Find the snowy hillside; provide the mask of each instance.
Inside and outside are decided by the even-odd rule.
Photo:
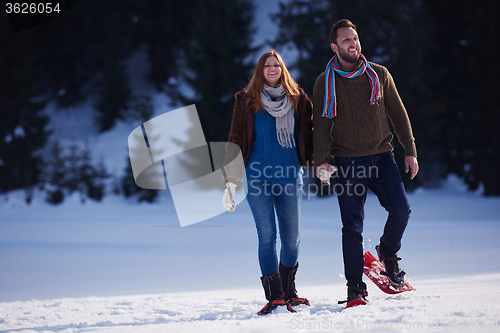
[[[76,197],[57,209],[38,199],[27,207],[20,193],[1,198],[0,215],[1,274],[0,279],[0,332],[91,332],[267,332],[277,328],[309,332],[328,330],[358,331],[366,328],[376,331],[436,330],[453,332],[468,327],[497,331],[500,318],[500,305],[491,301],[500,295],[500,242],[500,199],[485,198],[465,191],[453,176],[441,190],[419,190],[409,196],[412,214],[400,254],[404,258],[401,263],[416,291],[396,296],[382,294],[368,281],[370,303],[365,307],[343,311],[337,301],[345,298],[340,245],[340,221],[335,198],[311,198],[304,201],[301,234],[300,268],[297,279],[299,293],[311,300],[311,307],[300,307],[297,314],[282,311],[265,319],[254,315],[266,302],[260,284],[256,250],[257,238],[251,214],[246,202],[239,205],[234,213],[225,213],[208,221],[183,228],[179,226],[174,207],[166,191],[157,204],[149,205],[131,202],[124,206],[122,200],[108,195],[102,203],[88,202],[83,206]],[[386,215],[374,196],[368,196],[366,212],[365,249],[372,250],[381,232]]]
[[[344,310],[337,302],[346,297],[341,248],[341,221],[336,198],[304,197],[302,209],[301,242],[297,287],[300,295],[310,300],[311,307],[300,306],[294,314],[282,309],[267,317],[259,317],[255,314],[265,303],[257,257],[257,235],[249,207],[245,201],[232,213],[226,213],[197,224],[181,228],[169,190],[161,191],[157,202],[149,204],[109,194],[100,202],[89,200],[82,204],[77,194],[66,198],[62,205],[54,206],[45,202],[44,194],[36,191],[32,203],[26,204],[24,191],[15,191],[0,196],[0,333],[15,332],[113,332],[327,332],[390,331],[403,332],[424,331],[453,332],[500,331],[500,305],[495,301],[500,294],[500,198],[486,198],[466,191],[465,186],[451,175],[441,189],[420,189],[409,195],[412,212],[400,255],[404,259],[400,262],[416,291],[394,296],[383,294],[367,279],[370,302],[366,306]],[[120,179],[128,162],[127,137],[142,121],[121,121],[113,130],[98,135],[93,122],[91,100],[81,105],[58,111],[50,104],[46,111],[51,117],[52,139],[67,145],[76,142],[88,145],[96,162],[102,159],[112,176]],[[366,206],[365,249],[373,252],[387,215],[374,196],[369,195]],[[275,37],[277,29],[266,13],[278,10],[277,0],[257,0],[256,43]],[[143,78],[147,71],[144,52],[138,52],[130,61],[131,84],[135,92],[148,93],[153,89]],[[165,95],[151,93],[155,116],[172,110]],[[294,50],[280,50],[288,64],[293,63]]]

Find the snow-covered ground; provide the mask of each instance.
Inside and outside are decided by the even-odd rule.
[[[399,332],[428,331],[451,332],[485,332],[498,331],[500,326],[499,305],[494,301],[499,295],[498,281],[500,274],[467,276],[464,278],[416,279],[418,290],[410,294],[391,297],[373,289],[370,303],[363,307],[353,308],[342,311],[343,307],[335,303],[344,290],[343,285],[304,286],[301,291],[311,299],[311,307],[300,306],[294,314],[282,309],[267,317],[258,317],[254,311],[262,305],[262,298],[258,290],[235,290],[211,292],[198,292],[107,297],[66,298],[43,301],[0,303],[2,318],[0,325],[1,332],[117,332],[228,332],[331,332],[335,331],[352,332],[366,331],[383,332],[394,331]],[[485,300],[491,300],[486,306]]]
[[[495,301],[500,295],[500,241],[500,199],[483,197],[466,191],[457,179],[451,177],[441,189],[421,189],[409,195],[413,213],[399,254],[404,258],[401,263],[416,291],[394,296],[383,294],[368,280],[370,302],[367,306],[345,310],[336,302],[345,298],[340,245],[340,221],[336,199],[312,197],[303,201],[300,264],[297,280],[298,292],[311,300],[311,307],[301,306],[295,315],[284,310],[263,319],[255,314],[265,303],[256,253],[257,237],[250,211],[245,201],[232,213],[226,213],[201,223],[181,228],[167,190],[156,204],[141,204],[108,195],[101,204],[90,201],[82,205],[76,195],[59,207],[50,206],[37,197],[29,207],[24,203],[22,191],[0,197],[0,332],[219,332],[318,331],[455,331],[465,329],[500,331],[500,305]],[[368,196],[366,208],[365,249],[372,250],[380,235],[386,214],[374,196]]]
[[[367,279],[370,302],[365,306],[345,310],[336,302],[346,297],[340,242],[340,219],[336,198],[304,197],[302,214],[300,266],[297,278],[298,293],[311,301],[311,307],[302,306],[293,314],[281,309],[268,317],[259,317],[255,314],[265,303],[257,257],[257,234],[246,200],[232,213],[225,213],[204,222],[181,228],[168,190],[163,191],[155,204],[138,203],[134,200],[108,195],[99,203],[88,200],[83,205],[77,195],[67,198],[61,206],[45,204],[43,195],[37,192],[30,206],[25,203],[22,190],[0,196],[0,332],[259,332],[293,332],[424,331],[455,332],[500,331],[500,306],[496,301],[500,295],[500,198],[485,198],[476,193],[468,193],[461,182],[451,176],[440,189],[420,189],[409,195],[412,214],[403,242],[401,263],[416,291],[394,296],[383,294]],[[52,105],[48,109],[54,138],[65,144],[77,141],[88,144],[96,161],[102,158],[111,174],[118,178],[123,174],[127,160],[127,137],[139,123],[121,122],[111,131],[98,135],[92,122],[91,101],[70,109],[57,111]],[[380,236],[387,214],[371,194],[366,203],[365,249],[372,251]],[[267,14],[278,9],[276,0],[258,0],[257,43],[276,37],[277,29]],[[145,71],[144,53],[138,52],[131,68],[133,92],[146,93],[153,90],[141,78]],[[164,95],[152,94],[156,116],[173,109]],[[293,63],[293,51],[280,50],[288,64]]]

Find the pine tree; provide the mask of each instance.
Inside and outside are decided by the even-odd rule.
[[[154,109],[151,97],[146,95],[139,95],[137,96],[133,96],[130,103],[130,106],[124,114],[125,119],[130,120],[141,122],[145,122],[153,117]]]
[[[490,55],[496,55],[500,50],[500,24],[496,16],[500,9],[500,2],[491,0],[482,2],[474,7],[469,1],[461,0],[452,2],[440,1],[423,1],[423,17],[428,23],[427,39],[423,60],[426,64],[424,77],[429,83],[429,88],[421,99],[421,111],[427,118],[427,140],[432,149],[433,156],[443,164],[447,172],[452,172],[463,178],[472,191],[483,185],[485,195],[500,195],[500,175],[497,170],[500,159],[498,128],[500,117],[497,97],[500,93],[500,87],[497,82],[497,78],[500,73],[500,65],[496,62],[487,60]],[[480,68],[485,67],[486,75]]]
[[[100,132],[106,131],[112,128],[118,119],[123,119],[128,108],[131,97],[131,87],[130,89],[128,78],[126,74],[124,65],[118,62],[114,56],[110,55],[105,67],[102,73],[99,93],[94,105],[97,111],[95,120]]]
[[[69,12],[57,19],[20,33],[13,33],[8,29],[0,29],[0,43],[2,47],[0,54],[0,116],[2,120],[0,124],[0,192],[26,187],[31,187],[38,183],[43,161],[38,153],[44,146],[50,134],[46,127],[49,119],[41,112],[49,101],[56,101],[59,108],[73,105],[96,93],[96,87],[101,87],[101,98],[97,103],[101,109],[112,114],[105,117],[104,129],[111,127],[128,101],[127,85],[120,68],[116,69],[105,64],[119,64],[136,50],[144,36],[142,32],[147,25],[146,20],[134,19],[135,15],[143,16],[144,5],[140,1],[132,0],[111,0],[103,2],[81,2]],[[5,28],[9,25],[6,15],[0,15],[0,25]],[[116,92],[109,82],[118,81]],[[100,76],[105,84],[97,85],[96,81]],[[106,56],[112,51],[112,59]]]
[[[280,3],[280,9],[276,14],[272,15],[273,20],[277,21],[279,28],[279,33],[273,43],[279,49],[289,47],[296,49],[298,53],[298,57],[295,63],[287,62],[286,57],[284,60],[289,68],[297,71],[299,75],[295,79],[308,95],[312,99],[313,88],[318,75],[325,70],[326,64],[333,55],[329,45],[328,37],[331,26],[336,21],[335,11],[329,1],[320,1],[316,0],[310,1],[293,0],[286,4]]]
[[[121,187],[125,197],[135,196],[139,202],[143,201],[150,202],[155,202],[157,195],[157,190],[147,189],[142,188],[137,185],[135,181],[130,160],[132,157],[132,160],[136,156],[141,156],[140,152],[136,151],[145,148],[143,147],[135,146],[129,147],[129,156],[127,156],[127,166],[124,175],[121,180]],[[142,142],[144,139],[142,132],[134,139],[137,142]],[[147,139],[154,141],[155,139],[154,137],[150,137]],[[154,177],[159,175],[151,175]]]
[[[136,185],[133,174],[131,165],[132,164],[128,163],[126,168],[125,173],[121,180],[121,188],[125,197],[130,197],[135,196],[138,202],[146,201],[147,202],[153,202],[157,199],[158,192],[157,190],[145,189],[140,187]],[[127,161],[130,162],[130,161],[127,156]]]
[[[69,195],[73,194],[75,192],[79,191],[81,175],[81,154],[79,146],[76,142],[69,145],[69,154],[66,156],[64,156],[64,160],[67,166],[66,171],[62,179],[63,184]]]
[[[42,160],[39,154],[40,150],[45,144],[49,135],[47,128],[48,118],[42,111],[46,104],[46,100],[40,97],[43,90],[43,83],[36,81],[37,77],[32,74],[38,70],[37,50],[32,40],[25,34],[13,34],[7,29],[0,29],[0,42],[2,49],[0,56],[0,108],[0,192],[5,192],[14,189],[33,187],[38,183],[42,164]],[[0,23],[2,27],[8,26],[5,15],[0,15]]]
[[[252,26],[254,11],[253,3],[248,0],[198,0],[195,7],[191,9],[189,42],[184,46],[185,61],[178,64],[182,69],[183,79],[192,90],[194,94],[189,95],[184,91],[180,91],[180,99],[184,105],[195,103],[207,141],[225,141],[229,132],[235,93],[246,85],[256,60],[252,58],[254,50],[251,45],[254,30]]]
[[[52,145],[48,158],[46,174],[46,184],[45,188],[46,192],[46,198],[47,202],[54,204],[58,204],[64,201],[65,194],[65,190],[66,184],[65,179],[67,172],[67,168],[64,156],[63,150],[58,141],[55,141]]]
[[[105,187],[104,180],[109,177],[109,176],[102,161],[95,168],[92,164],[92,160],[90,154],[90,150],[87,148],[82,151],[82,161],[79,170],[80,179],[79,180],[79,186],[82,199],[82,202],[84,202],[86,197],[97,201],[101,201],[104,195]]]
[[[195,7],[198,0],[186,0],[182,1],[174,0],[143,0],[143,14],[140,19],[147,22],[144,30],[143,37],[146,43],[150,67],[148,78],[156,87],[160,91],[165,90],[168,86],[172,84],[170,80],[179,76],[183,71],[183,67],[179,65],[179,57],[182,53],[183,47],[189,37],[189,33],[194,19],[190,14]]]

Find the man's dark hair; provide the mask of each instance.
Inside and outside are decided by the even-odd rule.
[[[337,44],[337,30],[340,28],[348,27],[353,28],[356,32],[356,26],[350,21],[346,19],[344,19],[337,21],[332,27],[329,35],[329,39],[331,43]]]

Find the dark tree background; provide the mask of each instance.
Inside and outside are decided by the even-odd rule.
[[[496,100],[499,93],[500,85],[495,82],[500,70],[500,65],[495,60],[500,44],[500,22],[496,17],[500,9],[500,2],[493,0],[476,1],[472,7],[470,1],[398,0],[317,0],[310,1],[292,0],[280,5],[280,10],[274,17],[280,27],[280,33],[274,42],[282,46],[290,45],[298,49],[299,56],[294,68],[299,72],[298,81],[311,96],[316,77],[324,70],[328,61],[334,54],[329,47],[328,33],[333,23],[342,18],[347,18],[357,25],[363,52],[368,59],[385,65],[391,72],[410,117],[415,135],[421,170],[415,182],[403,177],[407,187],[411,189],[420,184],[436,184],[449,173],[455,173],[465,180],[472,191],[482,184],[485,195],[500,195],[500,154],[498,129],[500,121],[500,106]],[[400,144],[394,144],[401,166],[403,153]]]
[[[182,63],[183,73],[182,78],[194,92],[194,96],[188,96],[181,90],[179,98],[185,105],[195,103],[207,142],[214,141],[225,141],[229,132],[235,92],[245,86],[256,61],[251,55],[254,50],[251,45],[254,31],[252,26],[254,11],[253,3],[249,0],[199,0],[194,9],[190,33],[185,45]]]
[[[96,114],[95,125],[102,132],[112,129],[117,120],[142,113],[147,97],[134,95],[130,85],[125,62],[137,51],[145,47],[150,67],[147,79],[160,91],[166,91],[174,100],[186,103],[196,103],[208,142],[226,140],[232,113],[233,94],[245,84],[251,70],[254,7],[250,0],[220,1],[190,0],[109,0],[102,2],[80,0],[72,10],[54,20],[29,29],[13,33],[4,11],[0,15],[0,114],[0,192],[33,186],[40,182],[44,165],[39,153],[48,141],[50,134],[47,130],[48,118],[41,113],[48,103],[54,101],[61,110],[90,98]],[[191,89],[193,94],[186,94],[182,87]]]
[[[44,166],[40,153],[49,141],[48,120],[43,111],[48,103],[55,103],[61,110],[91,98],[97,128],[101,131],[111,130],[118,120],[134,114],[151,114],[151,102],[144,96],[137,96],[130,86],[126,63],[137,50],[145,50],[150,69],[147,80],[174,100],[186,104],[196,103],[207,141],[223,141],[227,138],[235,92],[245,86],[259,55],[252,46],[256,27],[254,2],[250,0],[114,0],[100,1],[80,0],[69,12],[54,20],[33,28],[13,33],[5,12],[0,13],[0,162],[0,192],[36,186],[41,180]],[[463,0],[289,0],[281,2],[280,9],[271,18],[279,27],[278,37],[268,44],[279,51],[288,46],[298,51],[296,61],[284,60],[298,73],[297,80],[311,97],[315,80],[333,54],[329,47],[328,34],[333,22],[347,17],[357,25],[364,53],[368,59],[385,65],[392,73],[413,124],[421,168],[418,181],[406,182],[410,189],[423,184],[435,184],[452,172],[463,178],[472,190],[483,186],[485,195],[500,195],[500,154],[498,129],[500,121],[500,112],[496,97],[500,95],[498,80],[500,67],[495,57],[499,50],[500,21],[495,17],[500,10],[500,1],[482,0],[473,3]],[[402,148],[395,143],[397,158],[402,159]],[[99,191],[91,190],[89,196],[100,197]]]

